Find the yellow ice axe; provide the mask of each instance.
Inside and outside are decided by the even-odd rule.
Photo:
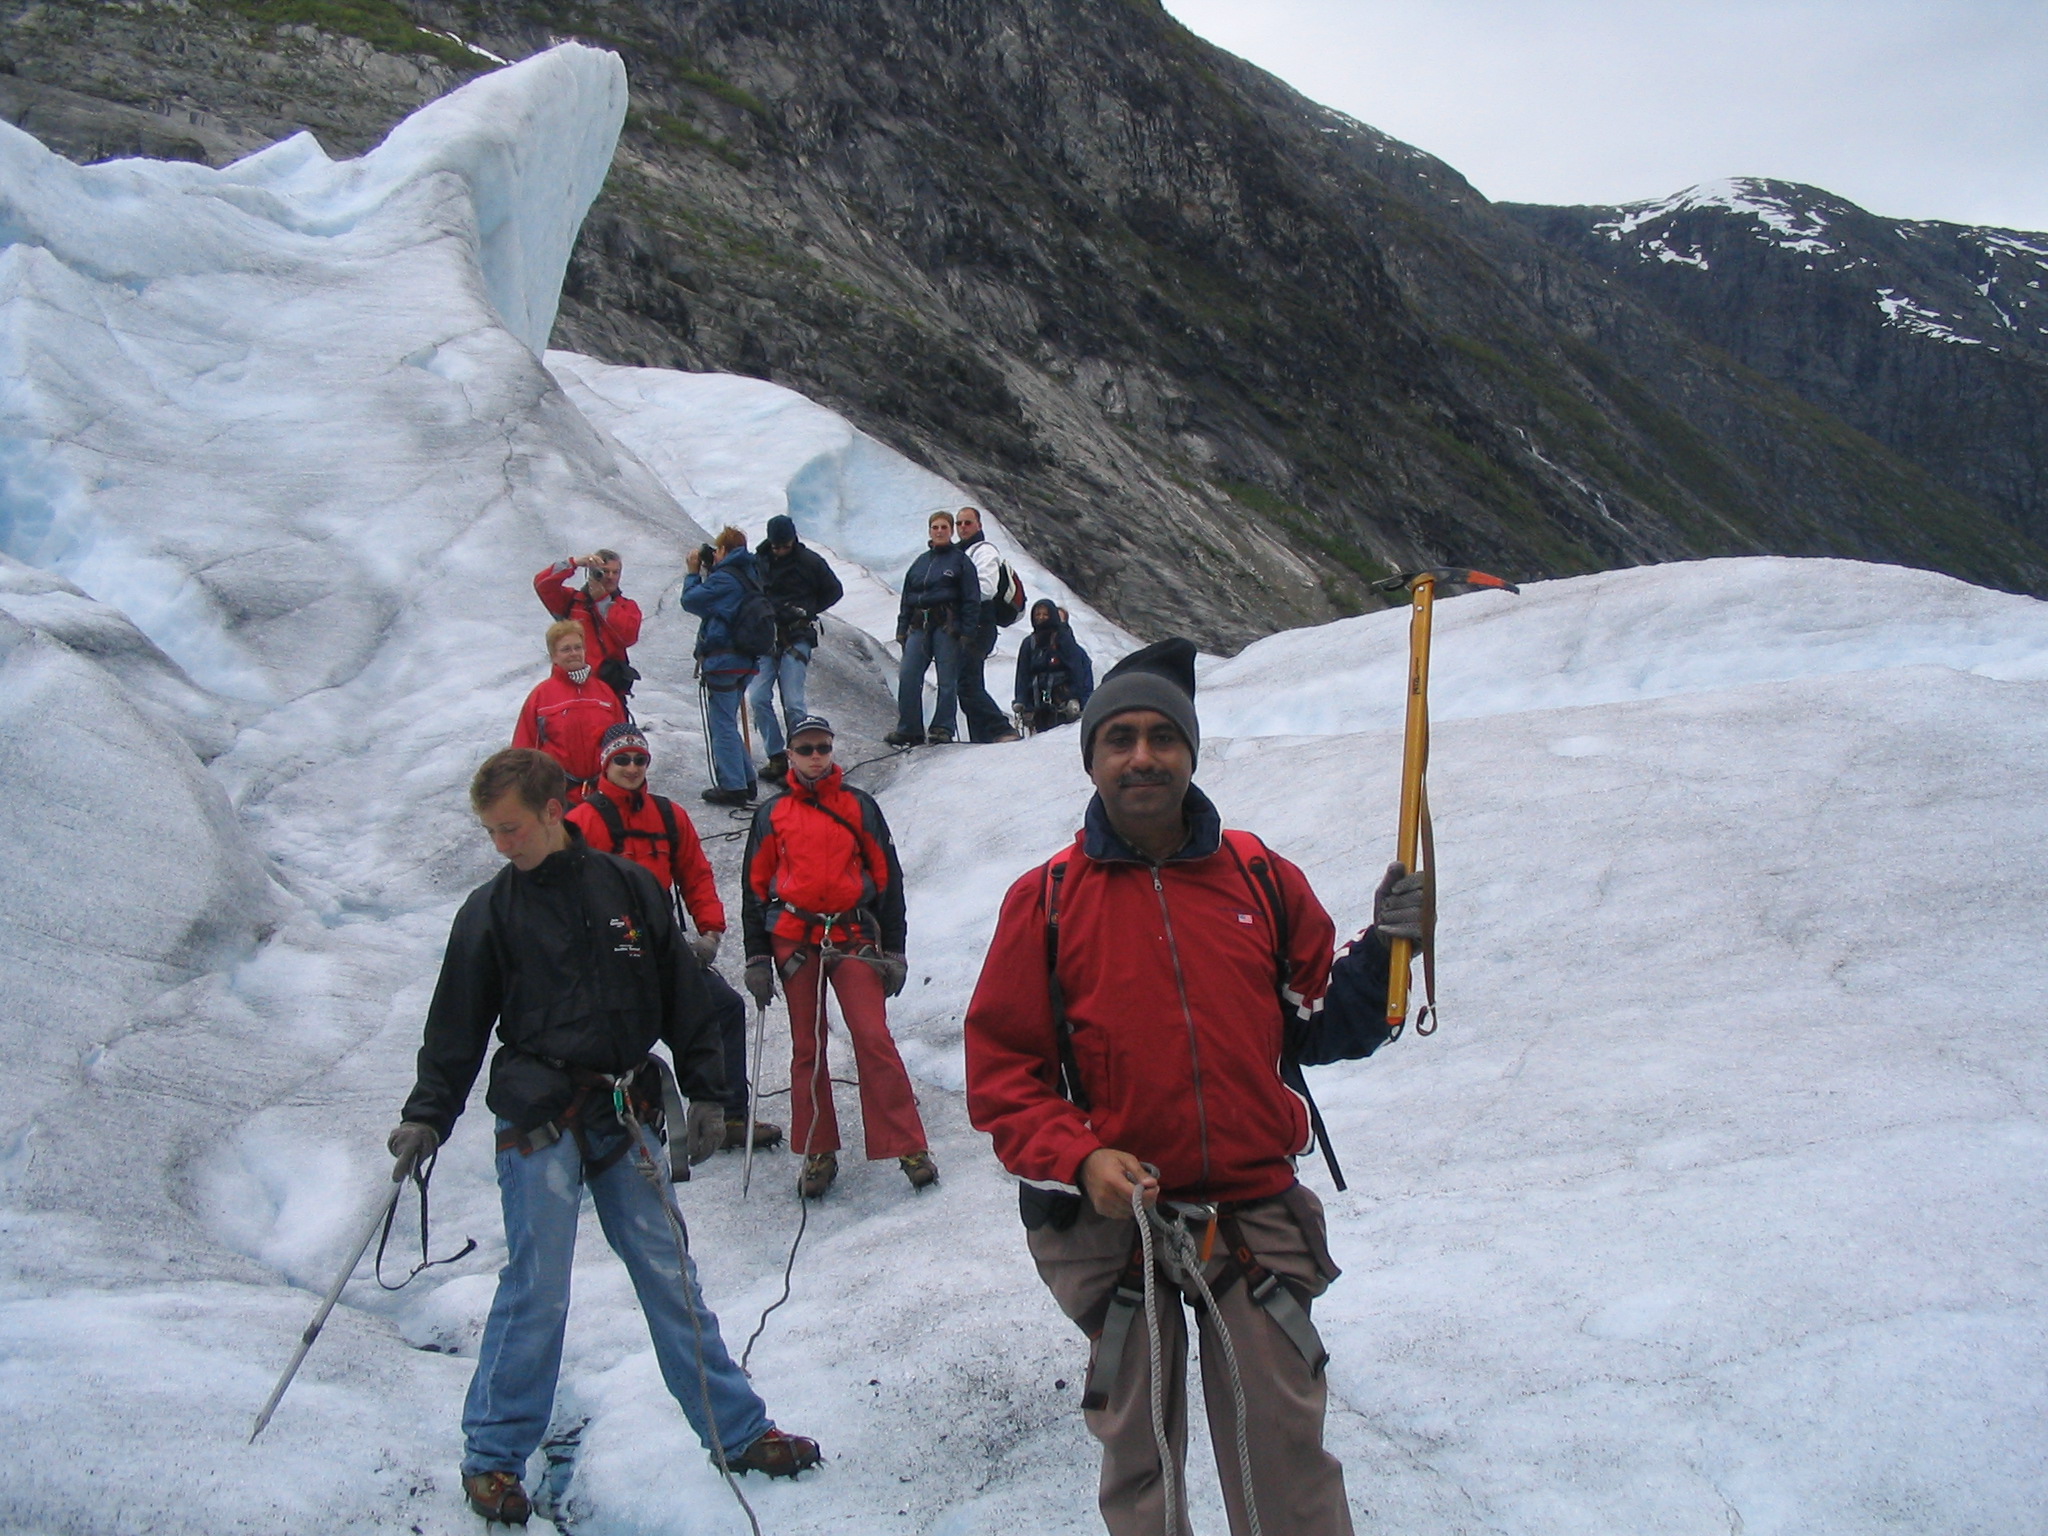
[[[1423,946],[1426,1003],[1415,1024],[1418,1036],[1434,1032],[1433,936],[1435,917],[1435,864],[1426,785],[1429,749],[1428,682],[1433,600],[1439,582],[1519,593],[1518,586],[1478,570],[1434,568],[1381,580],[1375,587],[1388,593],[1406,588],[1412,595],[1410,647],[1401,791],[1397,836],[1397,858],[1407,871],[1424,873]],[[1386,1019],[1396,1038],[1408,1015],[1413,944],[1404,938],[1391,940]]]

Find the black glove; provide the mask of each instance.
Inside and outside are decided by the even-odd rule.
[[[1421,943],[1424,879],[1420,873],[1409,873],[1403,864],[1397,861],[1390,864],[1375,894],[1372,925],[1384,938]]]
[[[723,1147],[725,1136],[725,1111],[720,1103],[709,1101],[691,1101],[686,1112],[684,1143],[689,1164],[695,1166],[703,1163]]]
[[[744,985],[760,1007],[765,1009],[775,996],[774,962],[770,956],[752,956],[747,962],[744,973]]]
[[[883,984],[886,997],[893,998],[900,994],[907,982],[907,959],[902,953],[872,949],[863,952],[861,957],[873,967]]]
[[[387,1139],[387,1149],[396,1160],[392,1176],[394,1183],[402,1181],[413,1168],[434,1154],[440,1143],[439,1133],[431,1126],[421,1122],[407,1121],[397,1126]]]
[[[715,960],[723,937],[723,930],[701,931],[686,941],[700,967],[709,968]]]

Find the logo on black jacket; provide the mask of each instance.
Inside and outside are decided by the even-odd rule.
[[[619,916],[610,920],[610,926],[616,931],[617,941],[614,946],[614,953],[637,959],[643,956],[643,932],[631,916]]]

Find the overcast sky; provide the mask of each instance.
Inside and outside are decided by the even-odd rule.
[[[1653,198],[1722,176],[1761,175],[1819,185],[1883,215],[2048,230],[2048,0],[1413,0],[1164,0],[1169,11],[1195,32],[1281,77],[1302,92],[1446,160],[1493,200],[1603,204]]]

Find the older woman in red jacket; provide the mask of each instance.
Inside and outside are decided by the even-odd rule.
[[[561,764],[568,776],[572,804],[580,803],[586,790],[596,783],[600,770],[600,745],[608,728],[628,718],[617,693],[597,677],[588,661],[583,627],[576,621],[568,618],[551,625],[545,633],[552,666],[551,675],[535,687],[522,704],[511,746],[542,750]]]

